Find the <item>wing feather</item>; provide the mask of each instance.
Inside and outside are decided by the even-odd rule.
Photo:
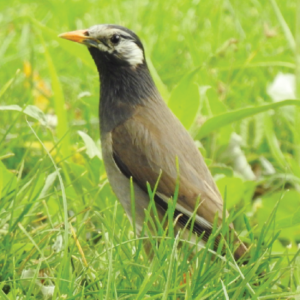
[[[179,175],[179,193],[177,202],[179,207],[178,212],[187,211],[191,214],[195,210],[195,206],[199,197],[201,204],[197,210],[197,214],[203,222],[198,221],[199,228],[209,229],[208,224],[212,224],[216,213],[218,212],[221,224],[222,211],[223,207],[221,197],[210,173],[200,153],[196,147],[193,141],[181,124],[164,104],[156,103],[158,105],[152,105],[148,107],[138,107],[135,114],[123,124],[115,128],[112,132],[112,143],[114,160],[124,175],[128,177],[132,176],[134,181],[143,189],[147,191],[146,184],[148,181],[153,189],[162,170],[162,174],[158,184],[157,193],[156,197],[166,203],[166,200],[174,195],[177,179]],[[176,166],[176,159],[178,159],[179,165],[179,173]],[[188,214],[184,213],[183,214],[189,218]]]

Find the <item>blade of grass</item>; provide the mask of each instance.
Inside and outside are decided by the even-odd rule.
[[[283,106],[294,105],[300,106],[300,100],[284,100],[284,101],[268,104],[261,105],[256,107],[249,107],[236,110],[220,114],[210,118],[207,121],[206,120],[198,131],[195,138],[200,139],[208,135],[214,131],[232,123],[257,114],[272,109],[278,108]]]
[[[132,219],[132,223],[134,234],[134,238],[135,240],[137,236],[136,227],[136,214],[135,201],[134,184],[132,176],[130,178],[130,191],[131,207]],[[137,248],[137,245],[134,246]]]
[[[169,96],[169,92],[167,88],[161,79],[150,58],[151,57],[147,57],[147,64],[154,81],[163,99],[167,102],[168,102]]]
[[[224,294],[226,300],[229,300],[229,298],[226,288],[226,286],[225,286],[223,281],[221,280],[223,279],[220,279],[222,286],[222,287]]]
[[[144,296],[148,293],[152,286],[154,282],[160,275],[162,271],[165,267],[162,263],[162,266],[161,264],[158,270],[154,270],[154,263],[152,260],[152,262],[150,265],[146,275],[144,278],[143,282],[139,288],[139,290],[136,300],[140,300],[144,299]]]
[[[61,152],[64,157],[68,157],[70,154],[70,150],[71,146],[70,142],[70,138],[68,134],[66,134],[69,130],[68,120],[67,116],[67,112],[65,108],[65,99],[56,69],[51,56],[45,43],[43,37],[40,32],[37,31],[37,33],[43,46],[45,58],[48,66],[49,74],[51,78],[53,93],[54,106],[58,121],[56,132],[59,139],[63,139],[61,142]]]
[[[27,300],[28,298],[28,300],[32,299],[32,295],[34,287],[35,287],[37,278],[39,274],[39,271],[41,267],[41,260],[40,260],[34,273],[34,275],[31,280],[30,285],[27,291],[25,300]]]
[[[167,276],[167,281],[165,287],[164,293],[162,298],[160,299],[165,300],[168,298],[170,287],[172,274],[172,270],[175,257],[175,254],[179,240],[179,236],[177,235],[174,242],[170,259],[169,264],[169,266]]]
[[[34,240],[26,230],[21,223],[18,223],[18,226],[24,234],[29,239],[40,255],[41,256],[39,261],[41,262],[39,263],[44,262],[47,266],[47,268],[53,278],[55,277],[53,272],[48,262],[45,258],[43,251],[40,248],[36,243]]]
[[[296,12],[296,20],[295,41],[295,66],[296,64],[295,72],[296,92],[296,96],[299,100],[300,98],[300,1],[297,1]],[[294,138],[294,142],[296,147],[295,152],[296,161],[299,166],[300,164],[300,136],[299,132],[300,124],[300,108],[296,108],[295,113],[295,119],[294,117],[295,123],[295,130],[293,130]]]
[[[275,133],[272,120],[268,114],[265,114],[264,118],[264,122],[265,134],[269,147],[270,151],[275,159],[279,165],[279,166],[285,170],[289,167],[282,152],[280,148],[278,140]]]
[[[61,175],[57,166],[53,158],[37,134],[28,121],[26,122],[33,133],[44,149],[44,150],[47,154],[53,165],[57,174],[59,181],[61,190],[61,194],[63,201],[64,224],[64,253],[61,264],[60,265],[60,270],[63,270],[63,275],[62,273],[63,279],[61,283],[62,283],[62,292],[64,292],[67,288],[68,290],[68,282],[66,281],[65,280],[68,280],[69,264],[68,245],[69,247],[69,233],[68,212],[68,206],[67,202],[65,189],[63,181]]]
[[[295,40],[292,33],[283,16],[276,2],[276,0],[269,0],[272,6],[276,16],[283,31],[286,38],[287,42],[289,46],[292,51],[295,51],[296,47]]]
[[[17,76],[20,72],[20,69],[18,69],[13,77],[5,83],[2,87],[0,91],[0,99],[3,95],[8,89],[14,81]]]

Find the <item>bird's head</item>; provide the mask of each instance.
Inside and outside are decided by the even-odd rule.
[[[126,66],[133,68],[135,68],[139,65],[145,64],[144,51],[142,43],[136,34],[127,28],[117,25],[101,24],[103,25],[96,25],[86,30],[79,30],[61,34],[59,37],[84,44],[88,47],[95,60],[99,60],[105,63]]]
[[[134,112],[135,107],[145,105],[146,102],[161,98],[153,81],[145,60],[143,45],[137,35],[127,28],[117,25],[112,25],[104,24],[92,26],[90,29],[73,31],[61,34],[59,37],[86,45],[95,62],[98,70],[100,82],[100,118],[102,131],[108,131],[130,117]]]

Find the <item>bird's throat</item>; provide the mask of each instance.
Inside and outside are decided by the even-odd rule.
[[[134,68],[128,64],[120,63],[112,58],[107,54],[99,53],[99,50],[90,48],[90,52],[96,64],[99,73],[100,81],[100,109],[99,113],[100,117],[100,126],[101,132],[108,132],[125,121],[132,116],[135,108],[139,105],[143,105],[148,101],[152,101],[159,96],[156,88],[146,64],[139,65]]]

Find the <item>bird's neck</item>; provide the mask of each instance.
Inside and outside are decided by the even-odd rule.
[[[107,67],[99,68],[100,82],[100,92],[101,100],[104,105],[108,104],[111,105],[117,104],[119,102],[132,106],[133,105],[141,105],[146,100],[153,97],[153,92],[156,93],[156,88],[154,83],[149,72],[147,65],[143,64],[145,65],[140,65],[135,68],[127,66],[121,66]]]
[[[101,134],[109,132],[132,116],[137,106],[141,105],[145,105],[148,101],[152,101],[159,97],[159,95],[146,64],[139,65],[135,68],[125,65],[114,65],[102,59],[93,56],[98,69],[100,80],[100,109],[99,113],[100,117],[100,124]]]

